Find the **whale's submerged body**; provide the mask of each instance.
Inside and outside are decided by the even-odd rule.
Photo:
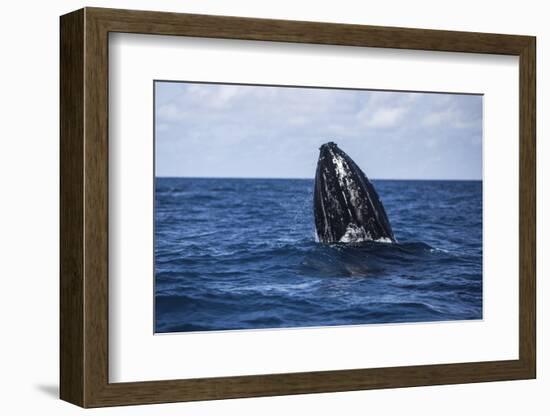
[[[320,153],[316,171],[314,195],[314,213],[317,237],[320,242],[327,243],[354,243],[367,241],[390,242],[396,242],[391,226],[384,208],[373,185],[354,161],[333,142],[329,142],[320,147]]]

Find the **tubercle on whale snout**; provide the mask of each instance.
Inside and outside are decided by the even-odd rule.
[[[323,144],[319,147],[319,150],[322,150],[324,148],[337,148],[337,144],[335,142],[331,141],[328,142]]]

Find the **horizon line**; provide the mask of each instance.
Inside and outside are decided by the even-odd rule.
[[[154,179],[241,179],[264,180],[314,180],[314,177],[262,177],[230,176],[160,176],[155,175]],[[382,180],[389,181],[473,181],[482,182],[483,178],[476,179],[448,178],[368,178],[369,180],[378,181]]]

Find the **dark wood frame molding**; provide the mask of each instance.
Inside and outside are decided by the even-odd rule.
[[[323,23],[93,8],[85,8],[60,17],[60,58],[61,73],[60,108],[61,113],[60,188],[60,234],[60,395],[62,399],[83,407],[91,407],[326,392],[536,378],[536,275],[536,146],[535,142],[536,116],[536,38],[524,36]],[[108,36],[109,32],[116,32],[357,46],[511,55],[519,56],[520,74],[519,130],[520,172],[520,219],[519,316],[519,360],[280,374],[122,383],[109,383],[108,376],[108,63]]]

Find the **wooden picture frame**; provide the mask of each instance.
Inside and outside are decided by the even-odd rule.
[[[524,379],[536,378],[536,298],[535,294],[536,234],[535,64],[536,42],[534,37],[524,36],[291,21],[92,8],[84,8],[61,17],[60,161],[61,212],[60,219],[60,395],[62,399],[83,407],[92,407],[326,392]],[[111,32],[288,42],[509,55],[519,56],[520,183],[519,324],[519,360],[514,360],[297,373],[122,383],[110,383],[108,377],[108,97],[108,36]]]

